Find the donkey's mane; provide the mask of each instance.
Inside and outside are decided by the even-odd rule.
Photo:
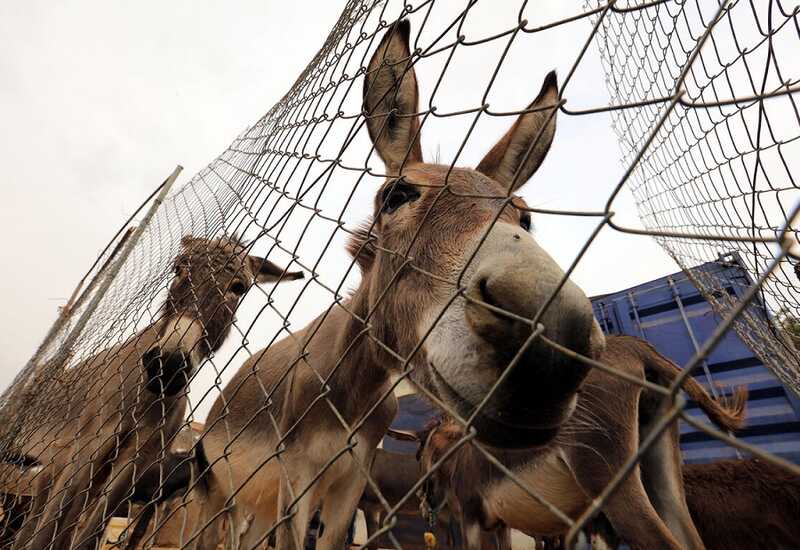
[[[227,239],[231,244],[237,247],[245,248],[249,247],[252,241],[244,238],[244,235],[239,233],[235,231],[235,232],[230,235],[224,235],[219,239],[222,240]]]

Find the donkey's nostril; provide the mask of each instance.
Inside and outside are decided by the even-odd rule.
[[[479,287],[480,297],[482,301],[488,304],[496,307],[500,307],[500,306],[491,294],[488,287],[488,278],[481,278],[479,282]]]
[[[148,378],[155,378],[161,370],[161,348],[158,346],[154,346],[147,351],[142,357],[142,363],[148,375]]]
[[[165,353],[160,346],[156,345],[143,354],[142,363],[145,369],[147,378],[146,388],[154,393],[170,396],[175,395],[185,387],[191,372],[191,363],[189,358],[183,351],[177,351],[170,353]]]
[[[480,278],[478,285],[478,290],[480,298],[483,302],[500,310],[517,314],[520,314],[519,309],[519,305],[513,294],[509,294],[507,285],[501,278],[488,276]],[[500,312],[492,310],[481,306],[484,311],[491,314],[493,318],[509,319]]]

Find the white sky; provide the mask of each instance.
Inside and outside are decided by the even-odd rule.
[[[32,354],[79,279],[122,222],[178,163],[186,167],[178,186],[220,154],[238,133],[263,115],[285,93],[325,39],[345,2],[221,1],[114,3],[86,0],[63,3],[31,1],[0,3],[0,118],[4,126],[0,141],[0,210],[5,268],[0,273],[0,291],[7,301],[0,322],[0,388],[5,387]],[[530,204],[551,208],[600,210],[624,171],[607,114],[560,118],[556,139],[547,161],[522,193]],[[528,36],[508,58],[489,101],[500,111],[523,108],[537,92],[545,73],[555,67],[564,78],[591,27],[586,19],[541,35]],[[590,295],[620,290],[679,269],[651,238],[618,234],[606,228],[578,267],[574,280]],[[451,110],[477,105],[483,90],[475,88],[477,70],[486,78],[494,67],[491,45],[472,56],[455,57],[451,74],[438,94],[438,106]],[[536,216],[536,238],[566,268],[595,225],[596,219]],[[569,107],[577,108],[604,105],[608,99],[596,50],[591,48],[568,90]],[[511,26],[519,1],[478,4],[463,32],[470,38]],[[458,164],[474,164],[512,121],[497,119],[478,126]],[[443,122],[424,127],[423,150],[430,159],[439,149],[444,161],[460,146],[459,135]],[[535,2],[537,13],[526,13],[527,19],[542,23],[581,9],[582,1]],[[614,205],[617,223],[639,226],[631,196],[625,190]],[[418,71],[423,99],[429,94],[441,66],[432,61]],[[303,300],[299,317],[308,321],[323,309],[319,301]],[[369,193],[358,193],[355,212],[368,211]],[[445,7],[432,19],[451,20],[457,6]],[[300,287],[286,286],[283,291],[288,298]]]

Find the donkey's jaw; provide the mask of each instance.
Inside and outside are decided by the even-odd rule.
[[[562,425],[568,420],[575,408],[578,396],[573,396],[564,410],[563,421],[553,426],[542,426],[526,422],[533,420],[534,416],[525,414],[521,415],[499,413],[494,417],[485,407],[476,413],[483,403],[470,401],[459,394],[436,369],[435,365],[430,365],[431,378],[435,385],[431,390],[454,408],[456,413],[464,419],[474,416],[473,425],[481,442],[487,445],[503,449],[532,449],[545,447],[555,439],[559,432]]]

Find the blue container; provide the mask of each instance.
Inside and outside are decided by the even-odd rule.
[[[682,271],[635,287],[592,299],[596,317],[606,333],[633,335],[649,341],[661,353],[681,366],[685,365],[722,321]],[[749,391],[749,396],[746,428],[736,435],[745,441],[796,463],[800,463],[800,402],[763,364],[733,330],[729,330],[710,355],[692,375],[708,389],[721,385],[729,390],[735,386],[746,385]],[[705,462],[738,456],[736,450],[722,442],[687,425],[681,426],[681,445],[686,462]],[[735,256],[724,261],[707,263],[695,269],[712,275],[720,284],[718,292],[725,292],[735,299],[740,298],[752,283],[747,271],[741,267]],[[764,316],[766,312],[759,302],[748,309],[750,314]],[[689,410],[692,415],[708,421],[695,403],[690,403]]]

